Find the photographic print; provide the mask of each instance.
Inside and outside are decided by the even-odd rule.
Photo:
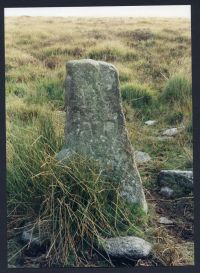
[[[61,7],[31,8],[5,8],[5,78],[6,102],[7,233],[7,246],[8,268],[97,267],[153,267],[194,265],[194,232],[192,124],[191,24],[190,5],[166,6]]]

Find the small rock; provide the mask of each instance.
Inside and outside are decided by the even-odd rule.
[[[174,138],[170,136],[159,136],[161,137],[156,137],[157,140],[162,141],[172,140]]]
[[[180,190],[186,189],[190,191],[193,189],[193,172],[191,171],[173,170],[163,170],[161,171],[160,171],[158,179],[160,184],[160,185],[169,187],[175,190],[179,189]]]
[[[151,126],[156,124],[158,122],[155,120],[149,120],[145,122],[146,125]]]
[[[176,128],[171,128],[166,130],[161,134],[164,136],[174,136],[183,131],[185,127],[183,126],[177,128],[175,127]]]
[[[45,231],[44,229],[45,227],[41,225],[40,228],[40,232],[38,226],[35,226],[33,223],[29,222],[23,228],[20,238],[23,243],[35,246],[41,246],[48,241],[48,235]]]
[[[173,224],[173,221],[172,221],[165,217],[160,217],[159,222],[160,224],[164,224],[168,225],[169,224]]]
[[[150,254],[152,247],[150,243],[138,237],[132,236],[127,236],[125,237],[118,237],[106,239],[105,240],[103,244],[104,249],[108,255],[109,255],[116,258],[137,258],[137,259],[146,257]]]
[[[25,230],[22,232],[21,239],[24,243],[28,244],[28,243],[36,245],[41,245],[42,243],[39,238],[39,237],[35,235],[32,231],[33,230]]]
[[[166,186],[167,187],[162,187],[160,191],[161,194],[166,197],[171,197],[173,195],[174,191],[174,190]]]
[[[176,128],[171,128],[166,130],[161,134],[164,136],[173,136],[177,134],[178,133],[178,129]]]
[[[135,157],[136,163],[140,164],[145,163],[151,160],[151,158],[148,153],[143,152],[139,151],[135,151]]]

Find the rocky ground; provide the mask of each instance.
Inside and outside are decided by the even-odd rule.
[[[155,252],[147,258],[133,259],[113,259],[112,262],[113,266],[147,266],[186,265],[190,265],[194,264],[194,237],[193,214],[193,197],[191,196],[174,199],[166,199],[157,194],[148,192],[148,201],[155,209],[156,214],[151,221],[151,226],[155,231]],[[10,257],[9,267],[48,267],[48,259],[45,258],[48,251],[45,247],[40,248],[36,247],[29,247],[23,244],[16,235],[17,231],[9,235],[8,245]],[[91,259],[91,266],[105,266],[105,261],[98,253],[94,253]],[[161,216],[173,222],[169,224],[160,223]]]
[[[146,198],[148,203],[151,216],[145,231],[147,235],[147,240],[153,242],[153,249],[147,257],[131,257],[127,258],[123,257],[109,257],[103,252],[94,251],[92,255],[88,253],[89,266],[117,266],[127,267],[134,266],[163,266],[186,265],[190,265],[194,264],[194,210],[192,186],[190,192],[184,193],[188,185],[179,183],[180,189],[177,194],[177,183],[174,192],[172,183],[170,186],[171,188],[160,185],[156,190],[150,189],[151,190],[145,189]],[[9,267],[48,267],[49,256],[47,259],[48,248],[49,248],[48,244],[40,246],[37,242],[37,239],[31,238],[30,234],[23,232],[24,223],[21,223],[22,228],[12,230],[12,224],[16,225],[16,221],[20,221],[20,215],[13,219],[9,219],[9,224],[8,228],[9,234],[8,246],[9,252]],[[148,154],[136,151],[136,160],[140,167],[141,166],[147,165],[151,158]],[[189,179],[186,172],[187,181],[192,185],[192,180],[189,172]],[[165,177],[158,175],[158,181],[159,178],[165,182]],[[180,175],[179,173],[178,179],[180,179]],[[21,226],[19,222],[17,226]],[[152,233],[154,237],[152,240]],[[148,233],[150,237],[148,239]]]

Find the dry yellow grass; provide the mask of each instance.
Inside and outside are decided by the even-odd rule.
[[[21,217],[27,220],[31,213],[34,222],[38,219],[37,202],[36,189],[26,192],[28,183],[33,183],[33,178],[40,174],[43,164],[49,164],[54,156],[61,148],[63,141],[64,119],[64,98],[63,93],[66,61],[75,59],[88,58],[107,61],[113,63],[119,71],[120,83],[124,97],[123,104],[127,120],[127,125],[131,140],[135,149],[150,153],[152,160],[147,167],[139,166],[145,189],[155,191],[157,174],[161,169],[174,168],[180,168],[185,169],[192,168],[192,117],[191,82],[191,30],[190,21],[185,19],[131,18],[63,18],[27,17],[5,17],[6,92],[7,122],[7,156],[8,160],[7,169],[8,196],[9,211],[13,210],[17,219],[17,208],[21,212]],[[171,237],[166,229],[156,227],[151,234],[153,240],[157,242],[156,248],[161,258],[164,257],[166,265],[192,264],[193,253],[190,246],[183,242],[179,243],[175,237]],[[170,142],[159,142],[155,139],[163,130],[182,124],[186,127],[185,131]],[[173,95],[177,99],[171,103],[163,96],[166,86],[178,86],[186,82],[187,87],[183,86],[183,93]],[[156,119],[159,123],[154,127],[148,127],[143,123],[148,119]],[[141,95],[145,99],[136,104],[132,105],[131,101]],[[48,175],[43,174],[42,179],[45,183],[49,179]],[[148,224],[150,229],[155,226],[150,220]],[[61,248],[56,252],[65,255]],[[53,169],[49,169],[46,173],[51,173]],[[153,221],[156,219],[151,214]]]

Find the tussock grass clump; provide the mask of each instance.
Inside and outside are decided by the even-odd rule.
[[[144,41],[155,38],[155,35],[150,29],[146,28],[148,29],[144,28],[146,29],[137,29],[135,30],[131,33],[130,34],[131,37],[136,40],[141,41],[143,40]]]
[[[146,28],[142,28],[140,29],[136,29],[132,31],[124,31],[119,33],[120,36],[125,37],[132,40],[139,41],[147,41],[147,40],[155,38],[155,35],[150,29]]]
[[[37,66],[33,64],[29,63],[30,64],[20,66],[16,69],[12,69],[7,72],[6,77],[6,81],[9,82],[20,83],[24,83],[28,84],[31,82],[37,82],[38,80],[38,79],[46,77],[47,73],[47,69],[43,66]]]
[[[61,62],[60,61],[58,57],[56,56],[51,56],[47,58],[45,58],[44,63],[44,65],[48,68],[53,69],[57,69]]]
[[[121,56],[122,55],[120,51],[119,50],[115,48],[111,48],[107,47],[108,48],[100,48],[92,49],[88,54],[89,58],[97,60],[114,61],[118,59],[120,55]]]
[[[184,118],[184,113],[180,111],[175,112],[177,111],[173,112],[166,117],[166,121],[170,124],[172,125],[176,125],[182,122]]]
[[[19,120],[23,122],[32,122],[34,118],[37,118],[40,112],[41,108],[37,106],[33,105],[30,105],[28,108],[27,105],[23,100],[23,99],[16,98],[11,100],[8,102],[6,109],[7,118],[11,121],[15,121]]]
[[[37,94],[42,93],[46,94],[48,100],[55,100],[64,102],[63,101],[64,86],[63,83],[59,81],[61,80],[51,79],[44,79],[46,80],[42,81],[36,86],[37,90]]]
[[[42,198],[40,201],[41,205],[39,213],[41,221],[45,221],[48,227],[46,231],[50,240],[50,245],[49,254],[52,258],[51,262],[61,263],[65,265],[86,265],[88,257],[96,250],[98,253],[98,245],[101,241],[101,238],[109,237],[123,234],[123,232],[138,233],[137,225],[136,223],[141,221],[142,213],[137,208],[133,211],[125,209],[125,206],[119,196],[118,187],[105,179],[101,174],[101,171],[96,163],[79,156],[70,161],[68,165],[58,162],[49,158],[45,164],[42,173],[38,175],[36,179],[40,185],[42,182],[42,190],[40,190]],[[48,172],[47,176],[42,175],[43,172]],[[73,256],[73,261],[70,260]]]
[[[55,150],[61,149],[63,142],[62,137],[56,132],[61,129],[53,123],[53,114],[44,108],[38,107],[40,106],[25,107],[25,104],[21,103],[16,110],[16,118],[18,119],[13,122],[13,116],[8,116],[7,123],[7,180],[8,192],[11,193],[11,199],[12,193],[17,198],[23,198],[19,200],[26,201],[23,196],[27,196],[29,191],[28,188],[30,185],[31,177],[35,174],[39,173],[42,164],[48,154],[51,155],[55,154]],[[26,117],[29,115],[27,126],[24,126],[24,123],[18,122],[19,118],[24,121],[24,116]],[[30,208],[33,205],[29,202]],[[31,121],[30,115],[33,117]],[[27,198],[26,202],[28,202]]]
[[[161,97],[165,102],[172,103],[180,102],[181,103],[187,103],[189,99],[190,100],[191,100],[192,90],[192,86],[190,81],[189,81],[184,77],[180,75],[177,75],[168,80],[161,96]]]
[[[12,65],[12,67],[17,68],[20,66],[27,65],[31,63],[31,64],[38,65],[39,63],[39,61],[30,54],[26,53],[28,52],[22,51],[20,50],[15,48],[11,48],[9,51],[9,55],[7,49],[5,53],[6,63]]]
[[[120,185],[115,183],[107,178],[99,167],[97,162],[78,155],[72,159],[67,163],[59,162],[47,153],[44,159],[40,163],[39,170],[31,174],[29,165],[25,173],[29,175],[29,179],[23,177],[23,184],[18,183],[19,190],[16,192],[12,189],[8,204],[10,209],[15,208],[14,213],[19,213],[27,222],[27,219],[33,223],[34,229],[39,230],[41,235],[41,240],[45,240],[49,241],[49,249],[47,255],[50,264],[55,263],[58,265],[79,266],[88,264],[91,257],[95,252],[100,253],[99,247],[103,238],[128,234],[133,235],[144,236],[141,227],[145,222],[146,217],[139,207],[127,205],[120,197]],[[100,254],[109,265],[109,258]],[[19,204],[16,209],[16,202]]]
[[[87,32],[87,36],[90,38],[97,40],[104,40],[108,38],[107,35],[107,33],[102,31],[96,30],[90,30]]]
[[[56,151],[61,150],[63,135],[58,138],[57,129],[53,121],[53,114],[44,109],[35,120],[35,131],[32,126],[24,128],[18,124],[18,126],[10,122],[7,123],[7,178],[8,206],[9,218],[16,218],[20,215],[20,222],[25,225],[29,222],[32,226],[33,233],[38,232],[42,242],[48,242],[48,249],[47,258],[49,261],[49,265],[55,264],[60,265],[86,266],[94,253],[100,251],[98,248],[102,238],[122,235],[129,235],[144,236],[143,231],[143,227],[148,217],[143,213],[139,207],[127,205],[120,197],[121,186],[117,177],[113,180],[106,175],[99,166],[97,161],[78,155],[67,162],[58,161],[55,159]],[[108,257],[100,255],[110,265]],[[21,134],[24,129],[25,133]]]
[[[53,78],[49,78],[43,79],[39,81],[35,84],[34,90],[27,95],[26,100],[29,103],[43,104],[48,102],[52,102],[56,107],[63,107],[64,101],[64,87],[63,82],[65,82],[60,80],[60,79],[52,77]]]
[[[119,73],[119,78],[120,82],[127,83],[127,82],[131,82],[131,79],[135,76],[134,71],[130,68],[128,67],[130,66],[124,66],[121,62],[117,62],[113,64],[116,66],[116,67]]]
[[[107,61],[111,62],[116,61],[125,61],[136,60],[138,56],[137,55],[135,51],[124,47],[119,41],[114,42],[109,42],[111,43],[106,42],[102,44],[92,48],[88,50],[87,56],[92,59],[99,60]]]
[[[46,55],[46,57],[50,56],[63,55],[70,55],[74,57],[79,57],[83,55],[84,49],[82,47],[74,46],[68,47],[70,46],[62,46],[62,47],[59,45],[55,46],[48,47],[44,50],[43,59]]]
[[[122,99],[128,102],[134,107],[138,107],[138,108],[142,107],[146,105],[150,105],[152,103],[153,99],[153,92],[149,87],[145,85],[141,85],[136,83],[129,83],[122,85],[121,89]]]
[[[28,86],[24,83],[19,83],[9,82],[6,87],[6,90],[7,94],[16,96],[20,98],[25,97],[23,96],[27,93],[28,89]]]

